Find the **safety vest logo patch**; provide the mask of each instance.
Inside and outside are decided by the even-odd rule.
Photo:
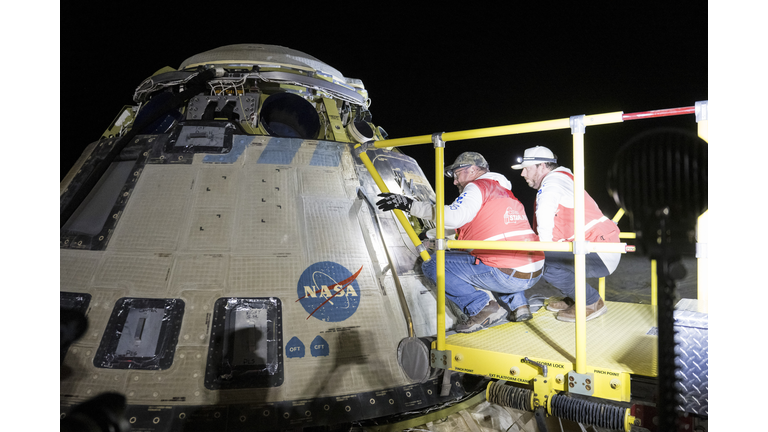
[[[510,207],[507,207],[506,211],[504,215],[504,223],[508,225],[508,224],[520,221],[528,220],[526,216],[521,214]]]

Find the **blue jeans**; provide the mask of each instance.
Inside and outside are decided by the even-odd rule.
[[[504,304],[512,311],[521,306],[528,304],[524,291],[534,286],[540,279],[541,275],[531,279],[521,279],[508,275],[493,267],[488,266],[480,262],[475,265],[475,257],[467,252],[460,250],[450,250],[445,252],[445,286],[446,296],[452,301],[465,313],[469,316],[475,315],[481,311],[490,300],[487,293],[474,289],[477,287],[489,290],[496,293],[500,303]],[[434,253],[430,260],[422,264],[423,273],[436,283],[436,259]]]
[[[574,253],[568,252],[553,252],[545,251],[545,263],[543,275],[546,282],[557,288],[566,296],[575,299]],[[585,264],[586,278],[601,278],[609,275],[610,273],[597,253],[586,254]],[[598,291],[586,283],[586,305],[590,305],[597,302],[600,298]]]

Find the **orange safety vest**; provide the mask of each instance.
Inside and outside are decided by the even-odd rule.
[[[585,240],[592,242],[619,242],[619,229],[615,222],[605,217],[592,197],[585,190]],[[557,209],[554,215],[554,226],[552,234],[552,241],[567,241],[572,242],[574,239],[574,220],[573,197],[572,192],[571,195],[562,197],[559,201]],[[547,175],[551,175],[557,173],[566,175],[573,182],[573,176],[570,172],[556,170]],[[538,232],[537,215],[534,214],[533,228]],[[569,203],[572,207],[567,207],[563,202]],[[573,184],[569,190],[573,190]]]
[[[479,188],[482,194],[482,205],[476,216],[470,221],[457,230],[459,240],[508,241],[538,241],[538,237],[532,229],[530,225],[523,206],[510,190],[503,187],[496,181],[487,179],[479,179],[472,182]],[[488,250],[476,249],[469,253],[478,258],[486,265],[498,268],[511,268],[526,272],[532,272],[542,268],[545,257],[543,251]]]

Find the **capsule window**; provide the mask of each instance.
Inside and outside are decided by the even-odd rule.
[[[135,164],[135,160],[113,162],[83,202],[65,224],[62,228],[62,232],[68,232],[95,235],[100,233],[111,215],[112,210]]]
[[[94,360],[94,366],[102,368],[123,369],[165,370],[172,365],[181,325],[185,302],[179,299],[159,299],[121,298],[116,303]]]
[[[282,329],[281,320],[281,301],[276,298],[220,298],[215,305],[206,371],[205,387],[212,390],[221,389],[257,388],[280,386],[283,381]]]
[[[270,136],[293,138],[312,139],[317,138],[320,128],[319,116],[314,106],[302,97],[291,93],[277,93],[269,96],[264,102],[260,114],[260,120],[261,124]]]
[[[348,123],[347,129],[349,133],[357,142],[362,143],[368,142],[374,138],[374,133],[371,127],[367,122],[359,120],[355,120]]]

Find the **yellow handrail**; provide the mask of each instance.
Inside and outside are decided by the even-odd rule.
[[[584,201],[583,170],[584,163],[583,148],[583,132],[574,133],[574,157],[575,199],[574,214],[576,230],[575,241],[584,247],[575,254],[576,309],[576,372],[582,374],[586,372],[586,351],[585,254],[589,247],[584,240]],[[439,140],[443,141],[468,139],[571,128],[571,118],[464,131],[443,133]],[[436,251],[437,319],[437,335],[436,348],[440,351],[445,350],[445,305],[444,301],[445,277],[444,247],[438,247]],[[444,180],[443,145],[435,145],[436,229],[436,238],[444,241]],[[433,135],[418,136],[374,142],[374,147],[381,148],[433,143]],[[581,126],[623,122],[622,112],[609,113],[578,117]],[[539,244],[536,250],[551,250],[556,251],[573,250],[570,243],[553,242],[546,245]],[[525,242],[494,242],[490,241],[481,243],[480,249],[505,249],[497,243],[517,243],[516,247],[526,247]],[[445,246],[464,247],[469,249],[470,242],[445,241]],[[627,245],[620,243],[615,245],[623,249]]]
[[[463,240],[447,240],[447,247],[455,249],[478,249],[501,250],[543,251],[568,252],[573,252],[573,244],[569,242],[513,241],[505,241],[501,242],[497,241]],[[591,242],[586,245],[586,251],[593,253],[601,252],[610,253],[626,253],[626,243]]]
[[[698,219],[696,229],[697,249],[696,253],[697,263],[697,284],[698,312],[704,313],[708,313],[708,280],[706,268],[708,261],[707,253],[709,217],[707,209]],[[698,134],[699,137],[708,142],[708,102],[696,102],[696,115]]]
[[[402,211],[398,209],[394,210],[395,215],[403,227],[416,248],[421,250],[420,255],[424,261],[429,261],[430,257],[429,254],[424,247],[419,248],[422,244],[410,223]],[[383,180],[375,168],[372,162],[365,152],[362,148],[361,144],[357,144],[354,149],[360,149],[359,156],[374,180],[381,192],[386,193],[390,192]]]
[[[440,351],[445,351],[445,248],[517,250],[563,251],[574,252],[574,264],[576,316],[575,330],[576,342],[575,371],[580,374],[586,373],[586,335],[585,254],[593,252],[626,253],[626,243],[589,243],[585,241],[584,162],[584,135],[586,126],[624,122],[624,112],[612,112],[602,114],[579,116],[569,118],[446,133],[440,135],[440,145],[435,144],[436,236],[438,246],[435,253],[437,277],[437,335],[436,348]],[[444,220],[444,142],[451,141],[562,129],[572,129],[574,152],[574,242],[507,242],[446,240]],[[375,142],[373,146],[377,148],[388,148],[433,143],[434,135],[422,135]],[[421,244],[404,216],[398,209],[394,211],[416,246]],[[368,158],[363,151],[360,156],[369,171],[376,172]],[[374,178],[382,192],[389,192],[377,173]],[[619,238],[636,238],[635,233],[620,233]],[[700,126],[700,134],[707,136],[706,123]],[[604,298],[604,279],[601,279],[600,294]],[[617,221],[624,214],[621,208],[613,220]]]
[[[445,351],[445,249],[441,247],[437,247],[435,253],[436,263],[437,307],[437,342],[436,349],[439,351]],[[444,148],[442,144],[435,145],[435,166],[436,178],[435,182],[436,192],[436,206],[435,210],[436,216],[436,239],[445,239],[444,202],[444,179],[443,175],[444,157]]]
[[[511,241],[491,241],[469,240],[447,240],[447,247],[455,249],[477,249],[500,250],[544,251],[570,252],[573,250],[570,242]]]
[[[657,266],[657,262],[655,259],[651,259],[651,306],[658,306],[658,285]]]
[[[444,141],[454,141],[516,134],[546,131],[561,129],[568,129],[570,126],[570,118],[559,119],[503,126],[452,132],[446,132],[441,136]],[[421,136],[407,137],[374,142],[374,147],[379,148],[399,147],[406,146],[432,143],[432,135],[419,135]],[[585,126],[622,122],[622,112],[613,112],[604,114],[590,115],[584,117]]]
[[[573,157],[574,195],[574,249],[575,307],[575,371],[579,374],[586,374],[586,251],[579,247],[579,244],[584,245],[585,239],[585,204],[584,171],[584,137],[585,127],[581,117],[575,117],[572,129],[574,153]]]

